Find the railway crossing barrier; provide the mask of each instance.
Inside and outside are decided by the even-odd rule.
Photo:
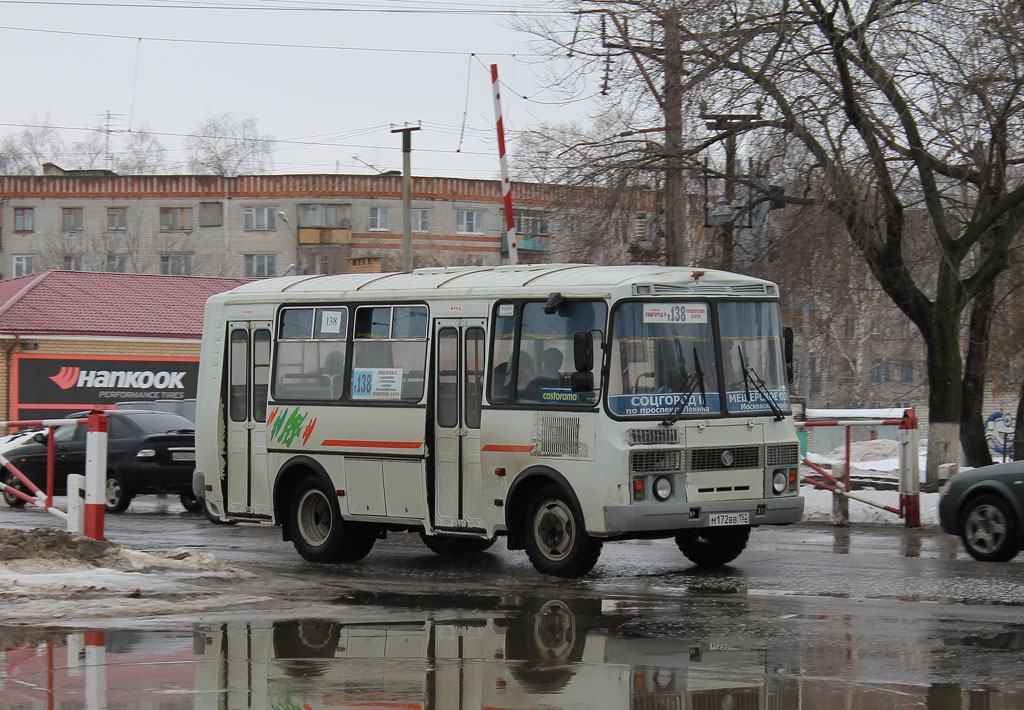
[[[918,450],[918,422],[915,411],[911,408],[903,411],[902,417],[885,419],[839,419],[796,422],[797,428],[816,427],[845,427],[845,465],[842,481],[804,457],[803,463],[830,482],[824,483],[808,476],[803,477],[802,481],[820,488],[831,491],[834,495],[862,502],[895,514],[904,519],[906,527],[920,527],[920,484]],[[850,488],[851,452],[851,427],[871,427],[884,426],[897,426],[899,430],[899,509],[885,505],[851,492]]]
[[[93,410],[87,417],[76,419],[16,420],[0,422],[0,426],[13,427],[45,427],[47,431],[47,479],[45,493],[37,486],[8,459],[0,452],[0,467],[6,468],[32,495],[0,480],[0,491],[6,492],[67,521],[67,531],[80,533],[97,540],[104,540],[104,524],[108,418],[102,410]],[[81,507],[82,476],[68,476],[68,512],[53,507],[54,473],[54,448],[53,433],[55,428],[67,424],[87,425],[86,446],[86,462],[84,480],[84,507]]]

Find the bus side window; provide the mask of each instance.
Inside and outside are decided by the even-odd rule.
[[[355,311],[350,399],[357,401],[380,403],[418,402],[423,398],[425,377],[427,312],[426,306],[375,306],[360,306]]]

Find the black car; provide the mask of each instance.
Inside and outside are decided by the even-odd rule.
[[[109,410],[108,417],[107,476],[105,487],[106,510],[112,513],[125,511],[135,494],[166,493],[179,494],[184,508],[193,512],[200,510],[202,502],[196,499],[191,489],[195,458],[194,424],[183,416],[163,411]],[[66,495],[66,476],[73,473],[85,474],[87,425],[73,423],[54,428],[54,495]],[[36,433],[29,442],[19,444],[3,452],[4,456],[41,489],[46,489],[47,445],[45,431]],[[20,481],[11,473],[3,468],[0,476],[4,483],[25,490]],[[24,506],[25,501],[5,490],[3,496],[6,503],[13,507]],[[88,411],[68,415],[69,419],[86,417]]]
[[[1013,558],[1024,543],[1024,460],[1010,463],[992,465],[958,473],[950,479],[949,488],[941,495],[939,503],[939,522],[945,532],[960,536],[967,551],[973,557],[982,561],[1007,561]]]

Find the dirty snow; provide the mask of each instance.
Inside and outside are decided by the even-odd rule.
[[[51,528],[38,528],[33,530],[0,529],[0,621],[27,623],[42,619],[53,621],[68,618],[142,616],[194,612],[264,602],[267,598],[222,591],[224,587],[254,577],[249,572],[219,561],[210,554],[179,549],[160,554],[145,553]]]

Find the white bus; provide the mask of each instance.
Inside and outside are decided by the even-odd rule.
[[[604,540],[673,537],[685,557],[699,565],[725,565],[743,552],[752,526],[797,523],[804,509],[798,486],[799,445],[791,415],[787,376],[792,333],[782,331],[777,286],[767,281],[725,272],[680,267],[559,265],[421,268],[411,272],[288,277],[256,281],[210,298],[206,307],[198,389],[196,490],[205,497],[208,513],[223,521],[257,521],[279,525],[302,557],[315,562],[358,561],[389,531],[416,531],[432,551],[450,556],[479,553],[504,536],[510,549],[525,549],[537,571],[564,577],[584,575],[596,564]]]

